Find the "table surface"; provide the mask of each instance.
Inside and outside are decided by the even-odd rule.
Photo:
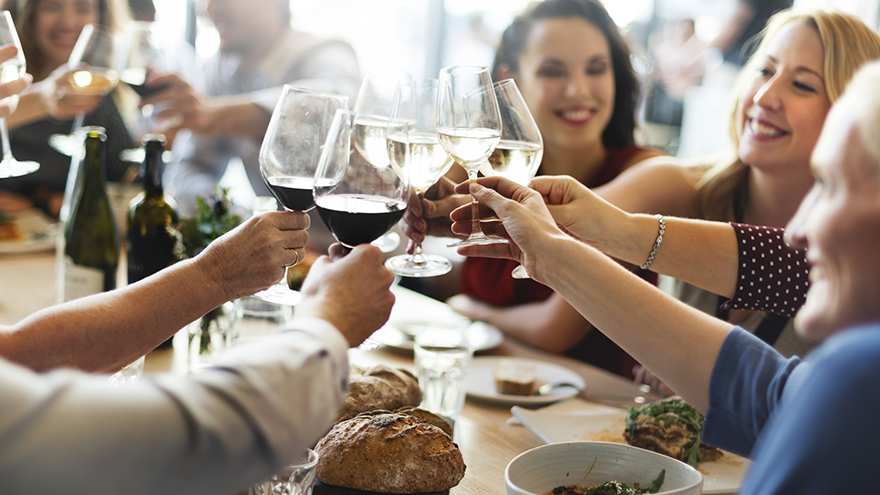
[[[461,414],[456,422],[454,439],[461,449],[467,468],[466,475],[459,485],[450,490],[451,494],[484,495],[496,495],[504,492],[504,470],[509,461],[519,454],[544,442],[523,426],[506,424],[511,415],[510,406],[476,400],[469,397]],[[55,256],[50,253],[0,257],[0,325],[13,324],[35,311],[53,304],[55,300]],[[626,379],[579,361],[537,350],[511,339],[506,339],[499,347],[479,354],[516,356],[544,360],[564,366],[580,374],[592,390],[601,393],[624,395],[644,395]],[[430,319],[441,320],[455,315],[451,309],[443,303],[400,287],[394,288],[397,299],[390,320],[390,324],[411,322],[416,316],[424,321]],[[154,351],[147,355],[145,373],[170,372],[180,374],[186,373],[184,336],[179,332],[173,349]],[[364,365],[383,364],[413,369],[412,352],[382,347],[375,350],[351,349],[350,362]],[[318,487],[315,493],[334,493],[326,487]]]

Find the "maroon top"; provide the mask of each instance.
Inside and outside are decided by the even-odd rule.
[[[804,303],[809,284],[809,265],[806,260],[805,250],[795,248],[784,241],[784,229],[771,227],[761,227],[735,223],[731,223],[735,231],[739,248],[739,261],[737,285],[734,297],[722,305],[722,309],[738,309],[764,311],[790,317],[794,315]]]
[[[462,273],[462,293],[491,305],[501,307],[513,306],[546,300],[553,293],[551,289],[531,279],[520,280],[512,278],[511,273],[518,263],[512,260],[470,257],[464,261]],[[577,344],[565,354],[628,377],[632,377],[632,367],[635,362],[614,343],[598,331],[591,331]],[[601,186],[619,175],[634,156],[648,149],[633,146],[619,149],[608,149],[605,161],[601,167],[601,173],[586,185],[591,188]],[[639,275],[656,286],[656,275],[650,272],[639,270]]]

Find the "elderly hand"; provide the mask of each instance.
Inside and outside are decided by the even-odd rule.
[[[267,288],[281,279],[285,272],[283,268],[305,258],[305,247],[309,237],[306,231],[310,224],[310,220],[307,214],[300,212],[269,212],[252,217],[235,229],[212,242],[195,260],[202,266],[208,277],[219,284],[225,292],[227,301],[250,295]]]
[[[535,279],[541,281],[534,276],[541,273],[537,265],[541,260],[542,245],[554,238],[568,236],[557,227],[542,198],[538,192],[500,177],[479,178],[475,183],[463,183],[456,186],[456,192],[462,194],[468,190],[480,204],[480,216],[484,233],[509,239],[509,244],[495,244],[459,247],[458,251],[461,255],[513,259],[520,262]],[[467,205],[458,208],[451,213],[452,230],[457,233],[469,233],[471,229],[471,207]]]
[[[341,245],[335,244],[330,249],[331,258],[323,255],[312,266],[302,288],[303,300],[296,308],[297,315],[319,317],[333,324],[343,335],[352,347],[358,345],[388,320],[395,299],[390,289],[395,276],[383,266],[383,253],[377,248],[367,244],[357,246],[345,255]]]
[[[25,76],[2,84],[0,84],[0,118],[6,118],[14,112],[18,103],[17,95],[24,91],[31,83],[34,78],[29,74],[25,74]],[[17,48],[13,45],[0,46],[0,63],[10,59],[17,54]]]
[[[415,243],[423,242],[426,235],[441,237],[448,237],[454,235],[451,229],[452,222],[449,217],[451,211],[463,205],[471,203],[471,198],[469,194],[455,194],[455,185],[450,179],[443,177],[430,188],[421,199],[413,195],[410,201],[408,209],[399,224],[403,233],[412,240],[407,250],[412,255]]]
[[[156,76],[151,76],[145,84],[149,87],[164,89],[141,100],[139,106],[154,105],[159,109],[155,116],[156,120],[162,128],[162,132],[175,134],[182,129],[188,129],[197,134],[208,134],[212,131],[215,110],[211,103],[211,99],[198,91],[177,74],[165,74]]]

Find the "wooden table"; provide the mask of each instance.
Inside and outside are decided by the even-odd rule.
[[[505,423],[511,416],[508,406],[469,399],[455,425],[455,441],[461,449],[467,468],[466,475],[459,485],[449,491],[454,495],[496,495],[504,492],[504,469],[512,458],[524,451],[542,444],[541,440],[526,428]],[[50,253],[0,258],[0,324],[13,324],[33,312],[52,304],[55,299],[55,256]],[[585,363],[561,356],[548,354],[507,338],[499,347],[484,354],[519,356],[545,360],[565,366],[579,373],[594,391],[601,393],[643,395],[627,380]],[[390,322],[404,321],[416,314],[423,318],[447,319],[453,313],[446,304],[396,286],[397,301]],[[173,350],[158,350],[147,355],[146,373],[166,372],[185,374],[184,339],[179,333]],[[370,351],[355,349],[350,350],[350,361],[361,364],[385,364],[413,369],[412,354],[384,348]],[[318,486],[315,493],[329,493]]]

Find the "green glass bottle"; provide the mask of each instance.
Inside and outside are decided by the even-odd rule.
[[[177,258],[175,254],[177,239],[168,229],[176,226],[179,220],[175,200],[164,193],[162,178],[165,167],[163,156],[165,149],[165,137],[160,134],[148,134],[144,141],[145,157],[140,171],[144,189],[131,201],[128,216],[128,243],[127,258],[128,280],[129,284],[139,281],[173,264]],[[170,338],[158,347],[166,347],[171,345]]]
[[[106,187],[105,164],[105,146],[106,136],[102,128],[89,127],[85,139],[85,154],[80,166],[82,176],[78,195],[74,198],[65,231],[64,266],[64,302],[97,293],[115,289],[120,255],[120,239]]]

